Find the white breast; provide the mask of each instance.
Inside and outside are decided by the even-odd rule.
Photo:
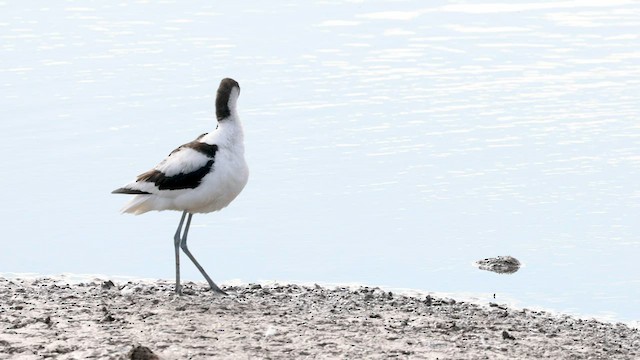
[[[204,213],[217,211],[229,205],[240,193],[247,183],[249,174],[248,166],[244,157],[243,131],[239,120],[235,115],[232,119],[220,123],[216,131],[206,135],[199,141],[218,145],[218,150],[215,156],[215,161],[210,173],[203,178],[201,183],[197,188],[183,193],[174,199],[173,203],[177,210],[184,209],[192,213]]]

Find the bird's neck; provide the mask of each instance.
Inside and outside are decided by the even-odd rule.
[[[217,132],[219,132],[225,140],[231,143],[242,144],[244,139],[244,134],[242,125],[239,118],[236,114],[232,113],[232,115],[218,121],[218,125]]]
[[[216,100],[216,116],[219,122],[229,117],[237,117],[237,96],[232,96],[225,100],[225,98],[219,96]]]

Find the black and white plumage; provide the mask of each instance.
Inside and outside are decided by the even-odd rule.
[[[193,213],[206,213],[220,210],[230,204],[244,188],[248,179],[248,167],[244,158],[243,130],[237,112],[236,105],[240,90],[238,83],[232,79],[226,78],[221,81],[216,98],[216,115],[219,123],[213,132],[200,135],[196,139],[173,150],[168,156],[152,169],[138,176],[133,182],[113,191],[113,193],[136,195],[121,210],[125,213],[142,214],[149,211],[175,210],[183,212],[174,240],[176,256],[176,293],[181,294],[180,280],[179,249],[181,248],[205,277],[214,292],[225,294],[209,277],[189,251],[186,245],[187,235]],[[187,222],[183,234],[182,226],[188,214]]]

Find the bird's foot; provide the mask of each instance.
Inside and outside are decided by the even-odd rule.
[[[210,287],[210,289],[209,289],[214,295],[219,296],[228,296],[229,294],[221,289],[217,287]]]
[[[180,285],[176,285],[175,290],[175,295],[178,296],[183,296],[183,287]]]

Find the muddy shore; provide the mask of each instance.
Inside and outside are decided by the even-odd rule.
[[[431,296],[405,296],[373,288],[325,288],[320,286],[280,285],[264,285],[226,286],[227,297],[214,296],[202,283],[186,283],[184,297],[175,297],[171,282],[120,282],[102,279],[72,285],[48,278],[32,279],[0,279],[0,359],[217,359],[332,359],[337,358],[484,359],[640,359],[640,330],[628,326],[522,309],[513,309],[500,304],[481,305]]]

